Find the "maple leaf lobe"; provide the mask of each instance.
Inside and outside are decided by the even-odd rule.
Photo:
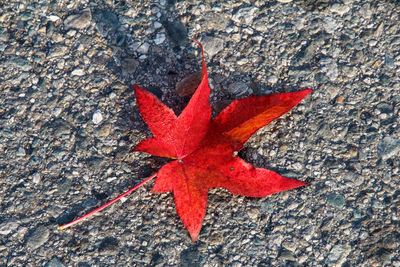
[[[187,105],[180,115],[176,117],[172,110],[159,101],[157,97],[134,84],[134,89],[140,113],[152,132],[155,140],[139,144],[135,150],[149,153],[159,156],[166,156],[172,158],[181,158],[197,149],[207,133],[211,116],[211,107],[209,101],[210,88],[208,84],[208,79],[204,57],[204,53],[201,44],[199,43],[202,53],[202,80],[199,86]],[[159,150],[157,146],[161,147]]]
[[[147,152],[156,156],[169,157],[173,157],[176,153],[175,148],[170,146],[170,143],[174,141],[174,137],[170,134],[177,118],[172,109],[169,108],[162,103],[156,96],[136,85],[133,86],[133,87],[137,101],[140,114],[150,129],[154,137],[151,139],[145,139],[136,146],[134,150],[137,151]]]
[[[303,99],[307,94],[311,93],[312,89],[307,89],[296,92],[280,93],[263,96],[252,96],[234,101],[217,115],[212,122],[209,133],[211,139],[221,135],[229,137],[235,142],[235,146],[239,151],[246,141],[258,130],[289,111]]]

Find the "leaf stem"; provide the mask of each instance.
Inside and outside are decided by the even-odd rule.
[[[117,201],[127,195],[131,193],[146,183],[150,180],[156,177],[156,174],[153,174],[153,175],[147,178],[140,183],[135,186],[117,197],[101,206],[90,212],[68,223],[58,227],[59,230],[63,230],[71,226],[88,217],[104,209]]]

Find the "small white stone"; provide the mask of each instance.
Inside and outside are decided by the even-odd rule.
[[[292,165],[292,167],[297,171],[299,171],[303,169],[303,165],[301,163],[297,162]]]
[[[76,30],[70,30],[65,34],[69,37],[71,37],[75,36],[76,32]]]
[[[350,9],[351,8],[347,5],[341,5],[336,3],[331,6],[330,11],[338,14],[341,16],[347,13]]]
[[[369,43],[369,46],[373,47],[377,45],[378,41],[374,39],[370,39],[372,40],[369,40],[368,45]]]
[[[228,26],[225,31],[227,31],[225,32],[229,34],[230,33],[234,30],[232,27]]]
[[[96,110],[93,115],[92,120],[94,124],[99,124],[103,119],[103,117],[100,111],[98,110]]]
[[[108,182],[114,182],[112,181],[117,180],[117,177],[114,176],[114,177],[107,178],[106,182],[110,183]]]
[[[166,37],[165,34],[159,33],[161,34],[157,34],[155,39],[154,40],[155,44],[157,45],[161,44],[165,41]]]
[[[384,120],[389,116],[385,113],[382,113],[379,115],[379,119]]]
[[[40,183],[41,179],[41,177],[40,173],[35,173],[34,175],[33,173],[32,179],[33,183],[37,184]]]
[[[268,82],[272,84],[276,84],[278,81],[278,77],[276,75],[272,75],[268,77]]]
[[[74,76],[83,76],[85,74],[83,70],[84,69],[76,68],[78,69],[74,69],[71,74]]]
[[[54,22],[60,19],[61,18],[55,15],[50,15],[49,17],[48,15],[48,20],[52,22]]]
[[[253,29],[252,29],[248,27],[244,28],[243,30],[245,33],[250,35],[254,33]]]
[[[155,21],[153,25],[155,29],[161,28],[162,26],[162,24],[156,21],[156,23]]]
[[[151,46],[147,43],[143,43],[138,49],[137,51],[140,53],[145,54],[147,54],[150,47]]]
[[[278,2],[283,3],[289,3],[293,1],[291,0],[277,0]]]
[[[26,154],[26,152],[24,148],[23,147],[19,147],[16,155],[19,156],[25,156]]]
[[[237,61],[236,60],[236,64],[240,66],[244,65],[248,63],[248,59],[247,58],[243,58],[241,59]]]
[[[204,47],[204,51],[210,58],[222,51],[224,47],[224,42],[222,39],[215,37],[210,37],[206,36],[206,37],[202,39],[203,47]]]

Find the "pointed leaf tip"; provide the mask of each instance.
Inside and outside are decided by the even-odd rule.
[[[202,44],[197,40],[193,38],[192,39],[193,41],[197,43],[200,47],[202,58],[202,73],[203,79],[207,79],[207,72],[206,67],[205,61],[204,50]],[[207,80],[207,84],[208,84],[208,80]]]
[[[203,47],[201,43],[197,40],[193,38],[192,39],[193,41],[197,43],[200,47],[202,55],[203,53],[204,55]]]
[[[309,94],[314,90],[310,88],[306,89],[305,89],[299,92],[303,92],[304,93],[304,97]]]

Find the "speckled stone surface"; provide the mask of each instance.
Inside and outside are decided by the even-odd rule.
[[[400,155],[400,1],[327,0],[271,1],[178,1],[170,0],[148,1],[44,1],[6,1],[0,5],[0,265],[9,266],[400,266]],[[209,194],[207,214],[198,241],[193,244],[177,215],[171,194],[151,194],[151,182],[121,201],[88,220],[61,232],[58,226],[86,213],[113,198],[154,173],[164,164],[166,160],[141,153],[129,153],[133,146],[151,134],[139,115],[131,85],[136,83],[152,92],[179,114],[189,99],[178,97],[174,87],[178,82],[200,69],[200,57],[197,45],[189,39],[196,38],[204,43],[212,93],[210,100],[215,111],[219,111],[232,100],[254,94],[260,95],[310,88],[315,90],[289,113],[258,132],[238,155],[258,167],[269,168],[285,176],[310,182],[309,186],[258,199],[235,196],[223,189],[212,189]]]

